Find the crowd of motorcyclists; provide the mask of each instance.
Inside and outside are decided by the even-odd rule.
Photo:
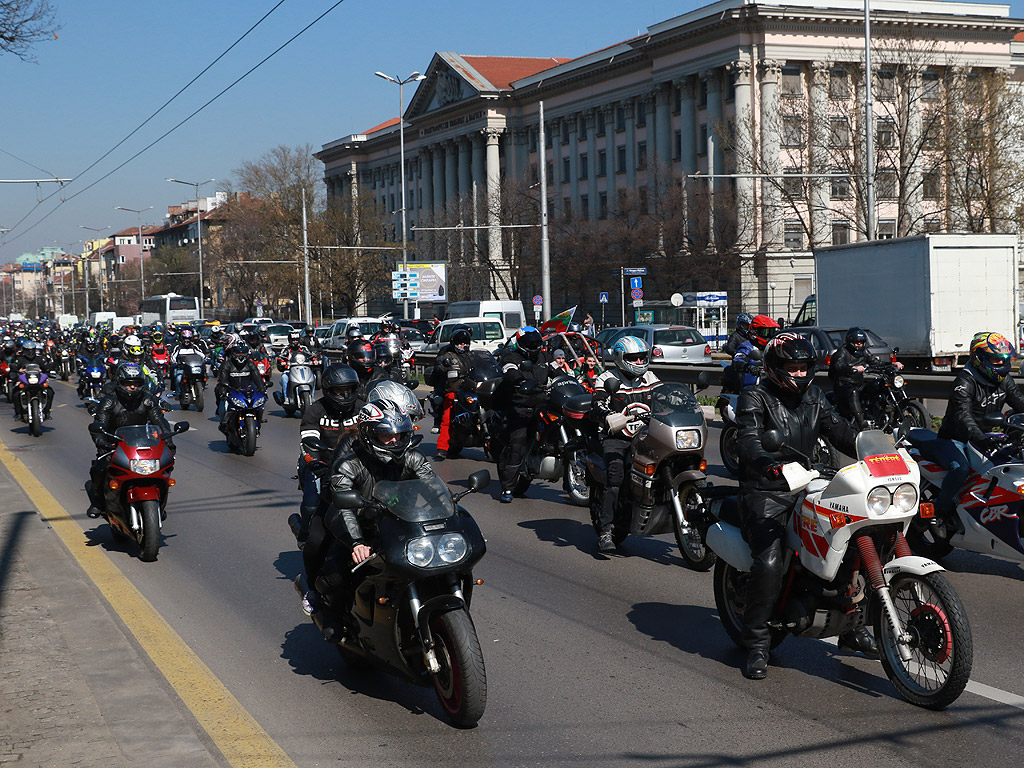
[[[572,380],[593,396],[579,427],[590,449],[604,461],[603,485],[589,497],[597,550],[614,552],[626,533],[615,528],[617,503],[633,462],[633,438],[645,425],[652,394],[662,383],[650,369],[652,351],[644,339],[624,335],[604,351],[577,326],[546,336],[533,326],[520,328],[494,356],[472,350],[473,330],[464,324],[455,328],[425,376],[437,439],[435,462],[455,457],[464,445],[482,445],[497,467],[501,504],[525,495],[531,482],[530,454],[539,440],[543,410],[554,382]],[[373,555],[379,530],[371,508],[338,507],[334,501],[350,490],[370,500],[377,482],[432,478],[435,470],[420,449],[413,421],[422,414],[414,394],[413,356],[396,323],[385,321],[379,334],[366,338],[356,326],[349,331],[342,361],[325,365],[311,332],[294,331],[274,361],[281,375],[281,403],[288,399],[292,366],[305,365],[315,370],[318,398],[304,405],[298,429],[300,504],[287,521],[303,551],[304,573],[298,584],[304,611],[313,614],[324,604],[349,605],[354,585],[352,570]],[[784,582],[782,538],[793,513],[791,498],[784,495],[784,454],[765,448],[765,433],[778,430],[787,446],[810,456],[820,436],[844,454],[853,455],[857,432],[877,426],[862,401],[874,366],[902,367],[897,361],[877,360],[868,352],[866,331],[852,327],[830,361],[831,400],[812,382],[819,360],[810,341],[766,316],[743,314],[723,350],[732,358],[722,374],[723,389],[738,393],[739,518],[753,557],[743,618],[748,657],[743,673],[754,680],[766,677],[769,660],[771,613]],[[195,375],[194,359],[201,359],[203,387],[208,372],[214,377],[220,431],[226,432],[230,410],[226,403],[232,391],[266,392],[272,375],[266,345],[260,335],[239,325],[213,327],[206,339],[191,327],[127,327],[116,333],[87,328],[75,332],[41,327],[7,327],[0,352],[8,397],[20,419],[23,400],[15,395],[19,380],[32,365],[58,376],[62,353],[72,359],[79,397],[94,400],[93,437],[97,452],[86,483],[90,517],[105,516],[104,489],[112,451],[111,434],[123,427],[152,425],[174,453],[173,433],[164,413],[170,406],[166,397],[180,395]],[[999,442],[988,434],[983,419],[1005,407],[1024,414],[1024,397],[1008,374],[1015,352],[1008,339],[987,331],[972,339],[969,364],[957,374],[939,435],[928,448],[928,458],[949,470],[935,503],[937,520],[951,520],[956,494],[969,472],[966,443],[990,452]],[[877,658],[876,642],[863,626],[840,635],[839,648]],[[50,420],[55,392],[46,387],[42,414]],[[349,631],[330,623],[324,636]],[[474,374],[486,366],[495,372],[485,379]],[[103,371],[98,391],[93,375]]]

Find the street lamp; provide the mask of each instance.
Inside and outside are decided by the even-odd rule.
[[[770,282],[769,287],[771,292],[770,297],[770,304],[769,315],[773,315],[775,312],[774,296],[774,292],[777,286],[776,282]]]
[[[416,70],[403,80],[377,71],[375,75],[399,86],[399,117],[400,139],[400,167],[402,204],[401,202],[402,258],[403,272],[407,272],[408,268],[407,251],[407,215],[406,172],[404,160],[405,155],[404,136],[404,97],[403,88],[405,84],[426,79]],[[403,302],[403,316],[407,321],[409,317],[408,297]]]
[[[85,288],[85,295],[84,312],[86,320],[90,314],[89,295],[90,266],[88,253],[86,258],[84,282]],[[100,228],[96,228],[80,225],[79,227],[97,234],[109,229],[109,225]],[[97,246],[98,264],[101,276],[102,274],[102,264],[101,260],[102,254],[102,249]],[[101,279],[100,289],[101,305],[102,312],[102,277]]]
[[[141,225],[141,213],[153,208],[153,206],[149,206],[143,209],[134,209],[126,207],[115,206],[114,209],[130,212],[136,212],[138,219],[138,231],[140,250],[140,283],[141,289],[140,302],[145,300],[144,262],[144,248]]]
[[[215,181],[215,179],[211,179],[201,182],[192,182],[184,181],[172,178],[165,178],[169,182],[180,183],[195,187],[197,210],[197,224],[199,287],[199,297],[200,315],[204,314],[205,304],[205,293],[203,279],[203,262],[201,228],[201,215],[199,199],[199,187],[208,183]]]

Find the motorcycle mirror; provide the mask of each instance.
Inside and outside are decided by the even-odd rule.
[[[605,381],[604,386],[605,391],[610,395],[615,395],[621,387],[621,383],[618,378],[610,377]]]
[[[326,452],[328,446],[318,439],[312,438],[304,441],[307,446],[318,453]]]
[[[408,382],[407,381],[407,385],[410,390],[412,390],[416,389],[419,385],[419,381],[417,380],[413,380]]]
[[[365,502],[358,491],[352,490],[334,491],[332,500],[335,507],[339,509],[358,509],[365,505]]]
[[[762,445],[764,449],[770,453],[775,453],[781,450],[783,446],[783,435],[781,431],[777,430],[770,430],[762,435]]]
[[[985,430],[990,432],[1002,430],[1006,424],[1006,420],[1002,413],[992,413],[983,415],[982,423]]]
[[[747,354],[748,359],[755,361],[761,361],[763,358],[762,351],[756,347],[752,349]]]
[[[417,448],[421,444],[423,440],[423,435],[414,435],[410,442],[409,450],[413,450]]]
[[[174,424],[172,428],[172,434],[180,434],[189,431],[190,427],[189,422],[185,421],[179,421]]]
[[[696,384],[697,391],[701,391],[707,389],[710,384],[710,378],[706,370],[699,373]]]
[[[490,484],[491,478],[489,471],[484,469],[471,474],[468,479],[468,487],[470,492],[476,492],[486,487]]]

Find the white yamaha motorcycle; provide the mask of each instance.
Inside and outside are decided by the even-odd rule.
[[[956,700],[966,687],[972,667],[973,647],[969,622],[957,594],[934,561],[913,555],[903,535],[919,508],[919,468],[904,448],[896,448],[884,433],[874,430],[860,433],[856,442],[858,462],[838,470],[818,465],[812,469],[810,459],[781,444],[781,434],[773,431],[764,435],[764,446],[770,453],[787,452],[800,460],[784,465],[783,474],[794,497],[794,510],[785,543],[785,585],[770,622],[773,648],[789,634],[817,638],[834,637],[871,620],[886,675],[905,699],[924,708],[941,709]],[[708,528],[706,543],[718,556],[714,578],[716,606],[728,635],[741,648],[746,584],[753,561],[749,546],[742,537],[736,496],[713,498],[708,511],[718,520]]]

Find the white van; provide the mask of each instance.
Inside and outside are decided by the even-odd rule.
[[[62,314],[57,317],[58,326],[63,330],[67,330],[71,328],[79,322],[79,317],[75,314]]]
[[[501,346],[509,335],[497,319],[490,317],[451,318],[444,320],[438,327],[430,342],[424,347],[423,352],[429,354],[436,354],[448,344],[453,328],[458,325],[465,325],[469,326],[473,334],[471,349],[483,349],[493,353]]]
[[[89,316],[88,325],[94,328],[97,328],[113,321],[116,316],[116,312],[92,312]]]
[[[506,337],[510,335],[526,324],[526,315],[523,303],[518,301],[483,300],[485,301],[466,301],[452,302],[448,308],[444,319],[489,318],[498,320],[504,328]]]

